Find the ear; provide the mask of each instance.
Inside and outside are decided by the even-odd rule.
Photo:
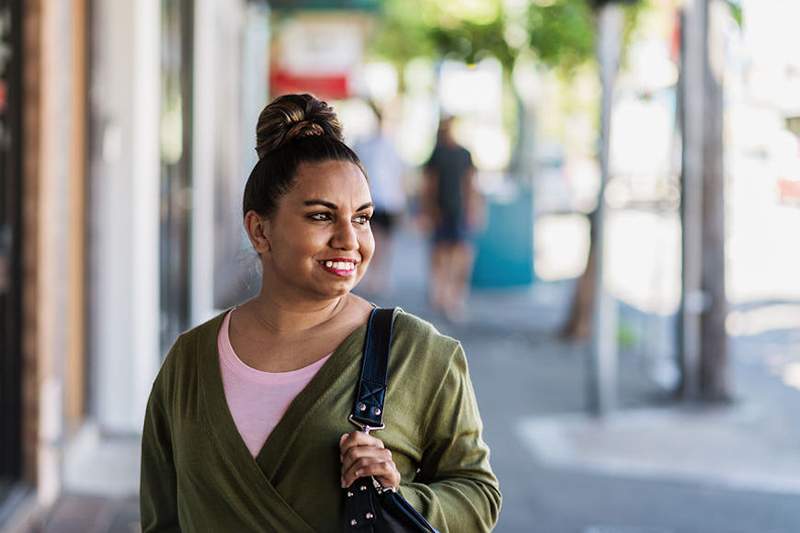
[[[271,251],[270,232],[270,223],[268,219],[251,210],[245,215],[244,222],[244,226],[250,241],[255,250],[260,255]]]

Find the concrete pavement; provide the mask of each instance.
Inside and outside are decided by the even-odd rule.
[[[502,484],[505,505],[497,531],[556,533],[622,532],[709,533],[790,533],[800,531],[800,428],[796,415],[800,406],[800,391],[785,385],[779,375],[769,369],[770,350],[800,361],[800,333],[789,331],[766,334],[760,338],[732,338],[732,346],[737,399],[732,405],[714,408],[673,404],[641,370],[636,356],[622,353],[620,365],[620,401],[622,409],[602,422],[584,415],[585,393],[586,346],[563,344],[552,335],[564,309],[537,295],[538,289],[528,293],[529,307],[526,314],[534,324],[546,324],[543,329],[513,331],[508,328],[492,333],[469,322],[459,327],[442,326],[464,342],[486,426],[486,438],[493,450],[493,463]],[[473,297],[483,310],[491,310],[494,320],[509,325],[516,317],[503,321],[502,313],[514,307],[502,305],[503,295],[484,294]]]
[[[564,343],[555,336],[568,308],[570,283],[540,284],[527,291],[473,293],[466,323],[451,326],[426,309],[424,281],[403,270],[396,275],[399,285],[386,303],[394,303],[431,320],[447,333],[461,339],[466,348],[495,467],[503,488],[504,505],[497,531],[547,533],[800,533],[800,386],[800,335],[800,329],[787,326],[787,306],[800,314],[800,302],[783,302],[777,328],[749,328],[748,334],[730,338],[735,401],[731,405],[712,407],[674,403],[648,372],[653,365],[637,347],[653,348],[638,342],[620,352],[619,410],[602,422],[585,415],[588,345]],[[642,323],[643,317],[635,310],[621,305],[620,325]],[[658,323],[645,332],[671,330],[670,318],[643,318]],[[749,304],[753,309],[769,309],[775,302]],[[672,335],[660,336],[669,344]],[[670,350],[657,346],[662,355]],[[405,251],[415,248],[408,242]]]

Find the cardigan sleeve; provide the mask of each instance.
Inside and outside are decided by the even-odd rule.
[[[177,507],[177,487],[176,474],[173,457],[171,431],[165,403],[163,384],[163,368],[153,387],[148,402],[143,430],[141,455],[140,508],[142,533],[163,533],[180,531]]]
[[[497,521],[501,504],[501,497],[498,481],[489,464],[489,449],[482,437],[482,424],[463,349],[459,343],[451,358],[444,378],[434,396],[424,434],[425,446],[420,472],[413,482],[401,482],[400,493],[441,532],[476,532],[491,531]]]

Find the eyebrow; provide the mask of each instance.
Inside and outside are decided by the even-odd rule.
[[[321,205],[328,208],[333,210],[337,210],[338,206],[331,202],[325,200],[319,199],[312,199],[304,201],[304,205],[307,206]],[[356,211],[361,211],[370,207],[374,207],[373,202],[369,202],[359,207]]]

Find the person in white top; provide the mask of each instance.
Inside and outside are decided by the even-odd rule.
[[[375,209],[371,221],[376,250],[369,272],[362,284],[364,291],[371,295],[383,294],[390,289],[391,277],[390,265],[395,230],[401,222],[407,205],[404,178],[408,168],[398,153],[391,138],[387,135],[382,113],[375,103],[368,102],[374,113],[376,120],[375,128],[370,136],[358,142],[354,147],[370,177],[370,188]]]

